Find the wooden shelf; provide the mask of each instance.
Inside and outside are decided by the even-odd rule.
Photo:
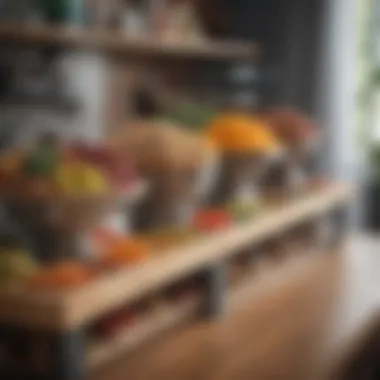
[[[43,292],[35,293],[14,289],[10,291],[0,293],[0,320],[48,329],[63,329],[82,326],[121,306],[148,294],[158,288],[209,267],[213,264],[237,254],[242,249],[250,245],[257,244],[288,230],[306,220],[316,218],[335,208],[348,202],[352,196],[352,190],[349,186],[333,183],[321,187],[300,198],[269,209],[253,220],[239,224],[227,231],[218,232],[206,237],[201,238],[193,243],[183,247],[170,250],[136,267],[121,269],[116,272],[93,281],[85,286],[64,292]]]
[[[151,314],[141,319],[138,323],[131,326],[120,332],[116,338],[108,342],[104,342],[94,345],[90,350],[87,361],[87,366],[90,371],[100,367],[119,356],[147,342],[151,339],[166,331],[187,321],[196,316],[201,306],[201,296],[191,296],[170,305],[164,305]]]
[[[164,57],[169,56],[181,58],[214,59],[252,59],[258,56],[259,50],[256,45],[236,42],[219,42],[215,41],[195,42],[190,42],[178,41],[174,42],[162,40],[152,37],[131,37],[127,36],[121,32],[113,31],[107,31],[103,29],[93,29],[80,27],[54,26],[32,24],[2,23],[0,26],[0,41],[8,43],[33,44],[43,46],[58,46],[74,48],[99,49],[103,51],[114,52],[123,52],[136,55]]]

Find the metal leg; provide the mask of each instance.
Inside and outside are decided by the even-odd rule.
[[[53,372],[50,380],[85,380],[85,364],[84,341],[84,337],[82,331],[66,331],[68,332],[63,332],[53,337],[52,345],[53,363]]]
[[[223,262],[215,264],[207,270],[206,274],[208,291],[206,303],[206,314],[210,317],[216,317],[225,313],[227,306],[227,265]]]
[[[331,246],[334,247],[339,246],[343,241],[348,231],[349,227],[349,209],[347,205],[342,205],[335,209],[332,214],[333,228],[333,232],[331,242]]]

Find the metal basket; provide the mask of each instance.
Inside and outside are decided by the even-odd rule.
[[[264,167],[264,157],[253,153],[225,153],[222,158],[220,170],[216,185],[211,198],[211,203],[216,205],[228,203],[228,202],[238,200],[243,192],[246,194],[250,193],[254,196],[258,179],[261,175]]]

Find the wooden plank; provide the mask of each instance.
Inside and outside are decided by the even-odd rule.
[[[254,59],[258,54],[258,46],[251,44],[233,42],[219,42],[215,41],[195,42],[189,42],[179,41],[173,42],[145,36],[137,37],[126,36],[125,33],[93,28],[86,28],[75,26],[53,26],[33,24],[7,23],[0,24],[0,42],[35,44],[43,46],[55,45],[76,48],[92,48],[99,49],[110,52],[124,52],[137,55],[160,56],[169,56],[183,58],[228,59]]]
[[[51,291],[29,293],[27,289],[0,293],[0,321],[41,327],[46,324],[46,328],[67,329],[72,329],[90,322],[110,311],[150,293],[160,287],[208,267],[212,264],[231,257],[245,247],[260,243],[285,231],[299,224],[308,219],[312,219],[328,212],[349,201],[352,195],[352,189],[348,186],[340,184],[329,184],[304,197],[289,203],[277,206],[251,221],[240,224],[228,230],[212,234],[184,247],[170,250],[136,267],[121,269],[116,272],[93,281],[85,286],[64,292],[59,293]]]
[[[91,349],[88,356],[87,364],[88,370],[94,370],[99,367],[104,365],[111,360],[114,360],[118,356],[131,350],[146,342],[169,329],[181,324],[195,316],[199,310],[201,305],[201,296],[191,296],[169,305],[166,305],[142,319],[136,324],[128,327],[125,331],[121,331],[116,338],[108,342],[98,344]]]

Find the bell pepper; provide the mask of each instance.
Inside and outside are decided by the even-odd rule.
[[[232,220],[228,213],[223,210],[217,209],[212,209],[208,210],[202,210],[197,213],[196,214],[193,220],[193,226],[197,229],[203,231],[208,231],[224,229],[230,227],[232,224]]]

